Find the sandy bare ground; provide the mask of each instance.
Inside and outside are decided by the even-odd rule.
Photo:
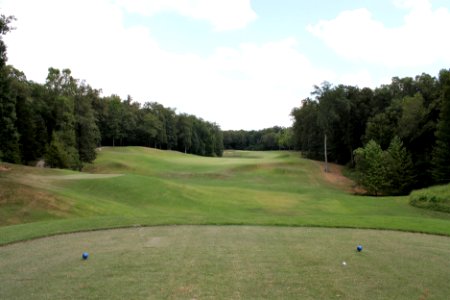
[[[5,167],[7,166],[0,165],[0,171],[8,171],[11,169],[7,167]]]
[[[322,176],[326,181],[347,191],[356,194],[364,194],[365,190],[360,187],[352,180],[344,176],[342,173],[343,166],[331,163],[328,163],[330,172],[324,172],[324,162],[317,162],[317,164],[320,168]]]

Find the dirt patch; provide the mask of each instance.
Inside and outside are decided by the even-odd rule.
[[[317,162],[321,170],[321,173],[327,182],[328,182],[345,190],[354,194],[365,194],[366,191],[355,183],[355,182],[347,177],[345,177],[342,173],[343,166],[331,163],[328,164],[330,172],[325,172],[324,163],[322,162]]]
[[[6,166],[2,165],[0,165],[0,171],[7,171],[12,170]]]

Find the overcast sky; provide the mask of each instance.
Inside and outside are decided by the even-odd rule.
[[[53,0],[0,0],[0,13],[17,16],[16,29],[5,37],[8,48],[9,63],[26,73],[27,79],[44,83],[49,67],[70,68],[75,78],[84,80],[93,87],[102,90],[104,95],[117,94],[123,98],[129,95],[138,102],[154,101],[218,124],[224,129],[260,129],[275,126],[290,126],[292,121],[289,115],[292,109],[299,106],[302,100],[310,95],[314,85],[327,81],[331,83],[375,87],[388,82],[394,76],[414,76],[425,72],[436,77],[439,70],[450,66],[450,0],[319,0],[315,1],[281,0]]]

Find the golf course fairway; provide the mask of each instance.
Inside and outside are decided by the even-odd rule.
[[[332,165],[332,172],[325,175],[321,163],[301,158],[299,152],[277,151],[268,152],[226,151],[223,158],[209,158],[139,147],[109,147],[100,149],[95,164],[88,165],[80,172],[3,164],[0,176],[0,299],[71,299],[75,298],[124,299],[336,299],[445,299],[450,293],[450,214],[410,206],[408,197],[371,197],[358,195],[352,182],[341,174],[339,166]],[[81,258],[84,252],[90,254],[85,261]],[[357,245],[363,245],[363,251],[356,252]]]

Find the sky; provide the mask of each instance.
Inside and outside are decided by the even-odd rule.
[[[255,130],[276,126],[292,126],[290,113],[294,107],[300,107],[302,99],[310,96],[314,86],[326,81],[334,85],[343,84],[371,88],[390,83],[391,77],[413,77],[424,72],[434,76],[450,65],[450,0],[319,0],[315,1],[291,0],[20,0],[0,0],[0,13],[17,17],[13,25],[16,29],[4,37],[8,50],[8,63],[25,73],[29,80],[44,84],[49,67],[71,69],[73,76],[102,91],[103,96],[115,94],[125,99],[128,95],[140,103],[151,101],[176,109],[177,113],[188,113],[220,125],[223,130]]]

